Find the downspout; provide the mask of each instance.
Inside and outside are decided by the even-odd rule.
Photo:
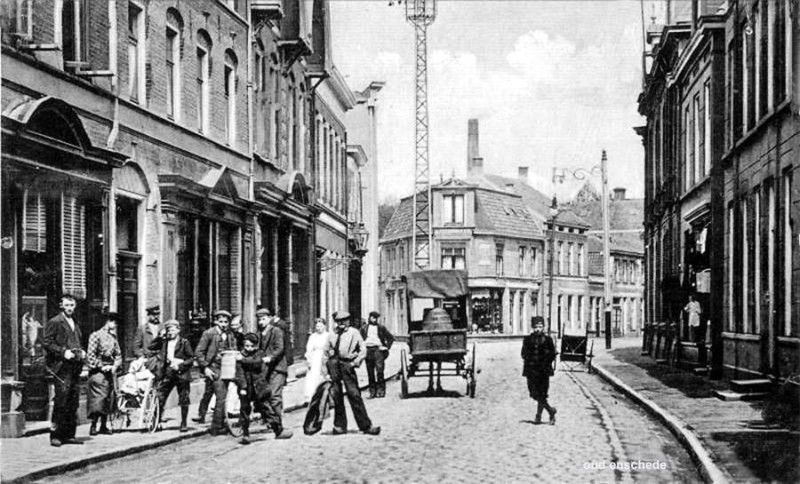
[[[254,152],[253,105],[253,43],[255,39],[255,32],[252,26],[252,10],[247,5],[247,35],[246,40],[247,72],[246,89],[247,121],[248,125],[247,134],[248,138],[247,147],[247,152],[249,159],[248,188],[248,200],[251,205],[255,202],[254,191]],[[260,294],[262,288],[256,287],[258,283],[256,254],[260,253],[262,241],[253,236],[250,248],[250,260],[246,261],[247,270],[244,277],[248,282],[249,294],[245,294],[245,314],[254,314],[255,308],[256,294]],[[259,234],[258,225],[258,214],[252,213],[253,234]],[[245,321],[246,327],[251,328],[256,326],[249,324]]]
[[[117,0],[109,0],[108,6],[109,24],[109,69],[112,73],[111,80],[111,88],[114,98],[112,128],[107,139],[106,146],[112,150],[117,140],[119,129],[119,89],[117,51],[118,47],[117,30]]]
[[[109,133],[106,143],[107,148],[114,149],[119,132],[119,101],[118,56],[117,0],[109,0],[108,6],[109,26],[109,69],[112,75],[110,79],[113,98],[112,128]],[[107,269],[108,286],[107,302],[110,310],[115,312],[118,308],[117,293],[117,266],[115,254],[117,249],[116,228],[115,178],[112,174],[111,181],[111,189],[107,202],[107,243],[104,251],[106,260],[104,265]]]

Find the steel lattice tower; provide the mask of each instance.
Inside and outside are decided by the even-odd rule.
[[[417,269],[426,269],[430,267],[431,257],[430,251],[432,245],[430,167],[429,160],[429,123],[427,89],[427,28],[436,18],[436,0],[406,0],[406,19],[415,27],[416,63],[415,89],[416,107],[415,134],[415,178],[413,199],[414,221],[412,225],[412,237],[414,248],[414,262]]]

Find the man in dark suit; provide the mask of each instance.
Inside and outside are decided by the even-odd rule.
[[[134,340],[134,354],[138,357],[142,357],[147,359],[146,368],[154,373],[160,373],[160,369],[157,368],[157,359],[155,353],[149,350],[150,345],[154,339],[158,336],[160,328],[160,307],[157,305],[147,308],[147,322],[144,326],[137,329]]]
[[[55,391],[50,436],[51,446],[58,447],[64,444],[83,444],[75,438],[79,400],[79,379],[86,353],[81,347],[81,331],[73,318],[76,305],[76,297],[65,293],[61,298],[61,312],[47,322],[44,332],[44,340],[43,345],[46,352],[46,365],[54,380]]]
[[[394,338],[390,331],[383,325],[378,322],[380,315],[377,311],[373,311],[369,313],[368,322],[362,324],[360,330],[361,335],[364,340],[367,349],[366,364],[369,386],[369,398],[385,398],[385,381],[384,376],[385,360],[393,343]]]
[[[521,355],[523,360],[523,374],[526,378],[530,397],[537,402],[537,409],[535,423],[541,423],[541,418],[544,408],[548,411],[551,425],[555,425],[556,409],[548,404],[549,379],[554,373],[553,364],[556,354],[555,346],[551,337],[544,333],[544,318],[540,316],[535,316],[531,318],[533,332],[523,340]]]
[[[278,439],[286,439],[292,437],[292,432],[283,428],[282,423],[282,417],[283,405],[282,392],[287,380],[288,368],[285,343],[285,325],[278,317],[274,316],[266,309],[259,309],[256,313],[257,322],[260,331],[258,348],[264,355],[263,360],[267,368],[266,377],[269,397],[266,402],[266,423],[273,431]]]
[[[229,381],[221,378],[222,351],[236,350],[236,343],[235,339],[228,330],[229,323],[231,318],[231,313],[224,310],[216,310],[213,315],[215,326],[205,331],[202,335],[195,352],[197,361],[206,378],[206,384],[212,386],[216,401],[210,431],[211,436],[224,434],[223,422],[226,410],[225,406],[227,394],[227,388]]]
[[[181,413],[180,433],[188,431],[187,421],[190,399],[191,368],[194,362],[194,355],[188,340],[180,336],[180,323],[176,320],[168,320],[158,335],[151,343],[149,349],[154,352],[159,361],[160,373],[155,376],[159,383],[157,388],[162,416],[167,398],[174,388],[177,388]]]

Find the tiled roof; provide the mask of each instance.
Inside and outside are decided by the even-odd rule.
[[[508,237],[531,238],[539,238],[543,236],[542,219],[525,204],[524,199],[513,193],[509,193],[486,180],[470,180],[466,182],[459,180],[449,180],[441,184],[434,185],[434,189],[438,187],[462,186],[475,192],[476,202],[475,225],[476,230]],[[410,236],[413,222],[412,198],[408,197],[401,201],[386,227],[382,239],[388,239]]]
[[[643,230],[644,210],[644,199],[626,199],[624,200],[611,200],[609,203],[609,224],[611,230]],[[593,230],[602,230],[602,202],[583,202],[585,203],[570,204],[569,207],[574,213],[582,219],[590,223]]]
[[[522,197],[526,205],[537,214],[542,221],[550,218],[549,213],[552,201],[552,198],[546,195],[527,184],[517,179],[513,178],[487,174],[482,177],[491,183],[504,189],[510,188]],[[560,206],[556,223],[560,224],[578,227],[591,227],[580,215],[572,211],[572,207]]]

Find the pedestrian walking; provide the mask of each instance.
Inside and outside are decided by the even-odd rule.
[[[267,373],[266,377],[269,396],[265,404],[266,411],[265,422],[273,431],[278,439],[284,439],[292,437],[292,432],[283,428],[282,422],[283,402],[283,389],[286,383],[288,369],[285,324],[277,317],[272,315],[270,311],[262,308],[255,312],[260,330],[258,348],[264,354],[263,360],[267,367]]]
[[[205,331],[202,335],[195,352],[196,359],[206,379],[206,385],[210,385],[216,400],[210,431],[211,436],[221,435],[225,432],[224,423],[228,381],[221,378],[222,352],[236,349],[235,338],[229,333],[228,328],[231,317],[231,313],[225,310],[216,310],[213,315],[215,326]],[[200,408],[199,420],[203,421],[208,403],[205,408]]]
[[[347,419],[344,401],[344,394],[346,393],[355,419],[359,429],[369,435],[379,435],[381,428],[372,425],[360,393],[357,376],[355,370],[366,357],[367,349],[359,331],[349,326],[350,314],[345,311],[337,311],[334,315],[334,319],[337,325],[337,331],[329,337],[326,345],[327,367],[332,383],[331,393],[334,404],[334,424],[333,435],[347,434]]]
[[[137,328],[133,346],[135,356],[146,359],[145,367],[155,374],[159,371],[156,367],[158,361],[155,354],[148,349],[151,343],[157,336],[160,330],[160,306],[155,305],[146,309],[147,317],[147,321],[144,326]]]
[[[117,312],[109,312],[104,315],[105,322],[104,326],[90,335],[88,343],[86,360],[89,371],[87,390],[87,414],[91,420],[89,434],[93,436],[99,434],[113,434],[107,425],[107,418],[109,411],[115,375],[122,362],[122,356],[117,337],[117,326],[119,318]],[[100,427],[98,432],[97,425],[100,419]]]
[[[683,309],[688,315],[688,323],[690,334],[690,338],[692,342],[697,342],[699,338],[700,332],[699,332],[702,310],[700,303],[695,298],[694,294],[689,294],[688,298],[689,300],[687,304]]]
[[[149,349],[155,353],[159,361],[160,374],[156,374],[158,398],[159,396],[160,413],[163,417],[166,400],[173,389],[177,389],[178,395],[178,401],[181,411],[180,433],[188,431],[187,419],[190,402],[190,384],[192,379],[191,371],[194,361],[194,355],[189,340],[180,336],[180,323],[174,319],[166,322],[156,338],[151,343]],[[162,430],[160,424],[158,429]]]
[[[306,401],[310,401],[316,391],[318,386],[328,376],[324,366],[325,350],[326,342],[329,336],[325,320],[321,318],[317,318],[315,322],[314,331],[308,336],[306,347],[305,357],[308,368],[305,378],[304,391],[304,396]]]
[[[63,294],[60,301],[61,312],[46,323],[43,346],[46,351],[46,367],[55,380],[50,437],[51,446],[58,447],[64,444],[82,444],[83,442],[75,438],[79,400],[79,379],[85,355],[81,347],[81,331],[74,317],[76,298],[69,294]]]
[[[250,444],[250,434],[249,430],[251,418],[251,414],[253,410],[262,414],[263,421],[267,423],[267,409],[265,403],[269,397],[269,390],[267,376],[267,365],[264,361],[264,353],[258,347],[260,336],[255,333],[249,333],[243,336],[243,345],[241,355],[237,356],[236,383],[238,390],[240,403],[239,422],[243,432],[240,444]]]
[[[366,364],[369,386],[369,398],[381,398],[385,397],[385,381],[384,377],[385,361],[393,344],[394,338],[390,331],[383,325],[378,322],[381,314],[376,311],[371,311],[369,315],[368,321],[360,327],[361,336],[364,340],[367,349]]]
[[[533,332],[523,340],[521,356],[524,362],[522,375],[526,377],[530,397],[537,402],[537,407],[535,423],[540,425],[543,409],[547,410],[549,414],[549,424],[555,425],[557,409],[549,405],[548,401],[549,381],[550,377],[554,375],[553,363],[556,355],[555,344],[549,335],[544,334],[544,318],[540,316],[533,316],[531,320]]]

